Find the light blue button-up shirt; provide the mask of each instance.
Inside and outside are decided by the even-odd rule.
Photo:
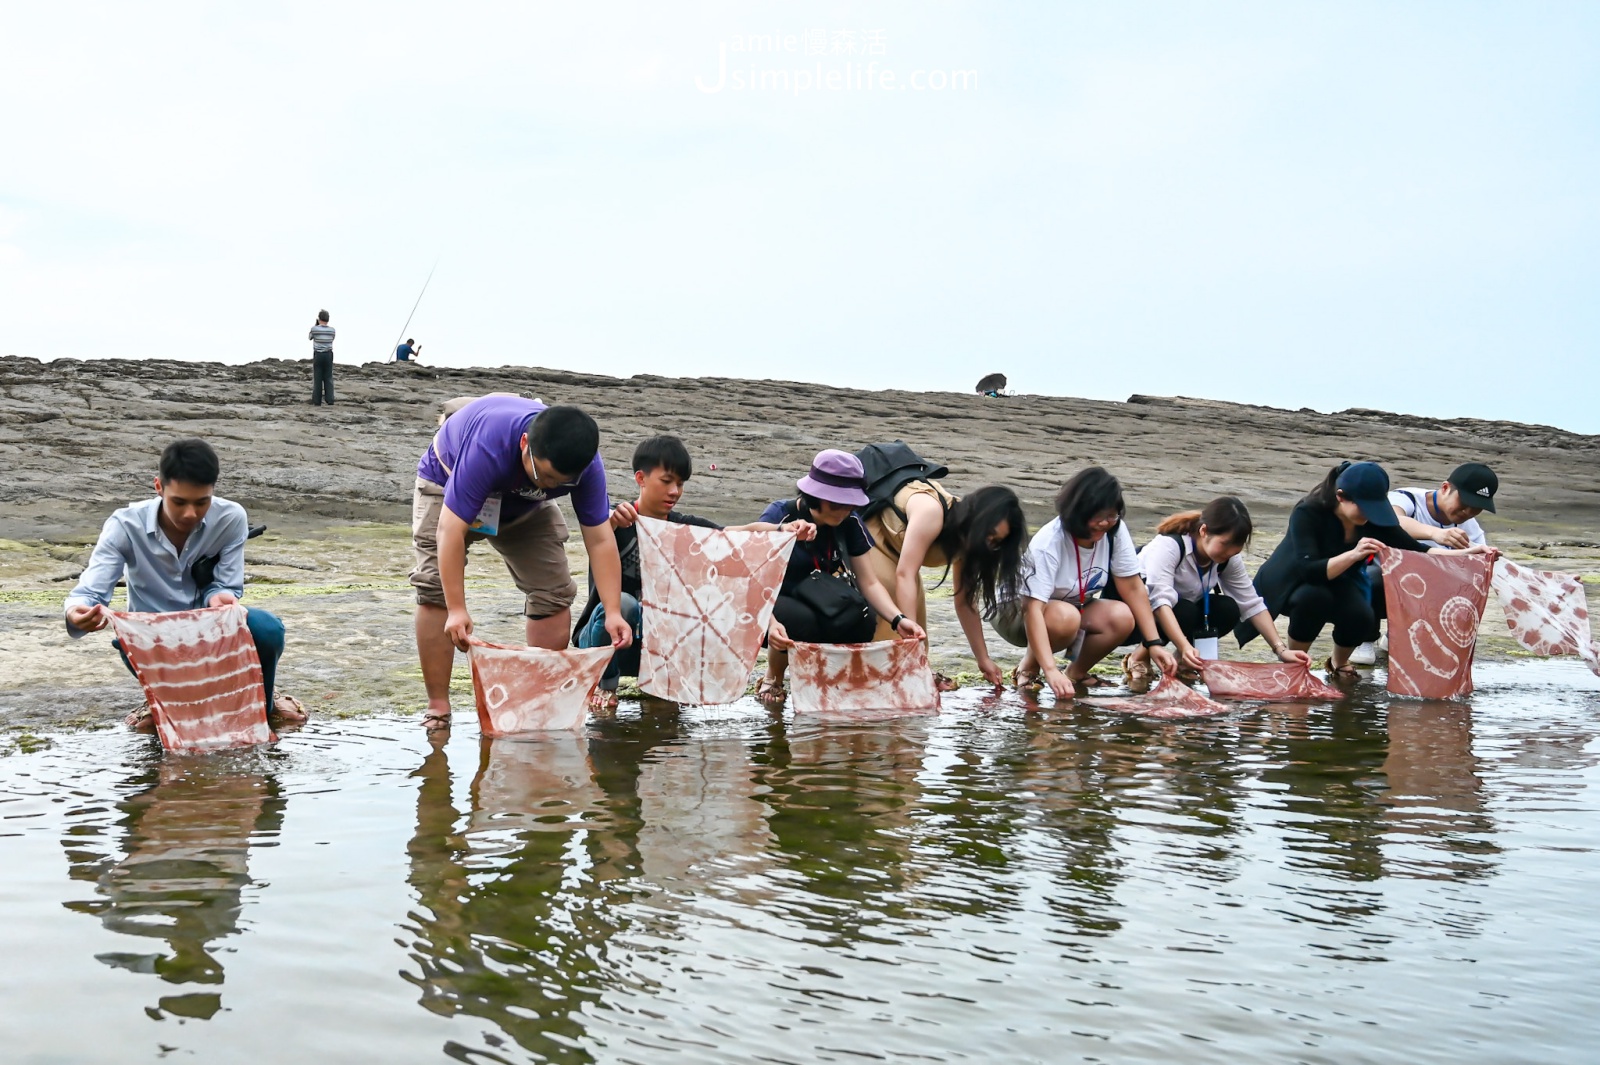
[[[118,580],[126,576],[129,610],[136,612],[172,612],[202,607],[212,595],[225,590],[243,596],[244,551],[248,530],[247,513],[240,504],[215,496],[206,516],[192,532],[179,553],[158,525],[161,497],[153,497],[117,510],[106,520],[87,567],[66,600],[65,611],[75,606],[109,606]],[[197,586],[191,569],[198,560],[219,554],[213,580],[203,588]],[[68,634],[77,639],[85,634],[67,623]]]

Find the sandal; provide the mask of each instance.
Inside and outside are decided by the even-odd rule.
[[[147,704],[128,713],[124,720],[125,726],[134,731],[144,733],[154,733],[156,729],[152,711]]]
[[[1149,679],[1153,672],[1148,658],[1135,659],[1132,655],[1123,657],[1122,666],[1125,681],[1130,684],[1141,682]]]
[[[786,697],[786,691],[782,682],[773,680],[769,678],[763,678],[756,687],[755,696],[758,700],[769,705],[783,702]]]
[[[1016,687],[1024,689],[1033,689],[1042,688],[1043,684],[1040,673],[1036,672],[1024,673],[1020,667],[1013,670],[1011,680]]]
[[[268,716],[279,725],[300,725],[308,721],[309,715],[304,706],[295,697],[282,693],[275,693],[273,704]]]
[[[592,711],[602,711],[615,710],[619,704],[618,689],[608,689],[597,687],[590,694],[587,701],[588,708]]]
[[[425,732],[431,736],[449,732],[451,728],[451,715],[447,713],[430,712],[423,715],[422,722]]]
[[[1342,682],[1352,682],[1361,678],[1358,670],[1348,664],[1339,668],[1334,667],[1331,656],[1324,663],[1322,668],[1332,680]]]
[[[960,686],[958,682],[953,678],[946,675],[941,672],[935,672],[933,676],[935,690],[939,692],[948,692],[958,690]]]

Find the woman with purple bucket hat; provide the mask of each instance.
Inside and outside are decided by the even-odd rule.
[[[924,629],[902,611],[866,561],[873,543],[855,509],[868,503],[863,466],[855,454],[831,448],[817,453],[807,475],[797,480],[798,496],[773,502],[759,520],[773,523],[808,521],[817,525],[817,535],[812,541],[797,543],[788,563],[768,632],[768,661],[766,673],[756,692],[765,701],[782,699],[789,649],[796,643],[855,643],[871,641],[880,615],[900,638],[925,639]]]

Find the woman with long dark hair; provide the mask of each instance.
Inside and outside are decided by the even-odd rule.
[[[874,616],[887,619],[896,639],[926,639],[922,626],[903,612],[867,562],[872,543],[855,509],[868,503],[862,464],[854,454],[830,448],[816,454],[809,473],[797,481],[797,497],[773,502],[759,520],[777,525],[798,521],[814,523],[817,535],[809,541],[794,544],[768,629],[767,670],[757,689],[757,697],[771,702],[782,698],[789,651],[795,642],[822,643],[854,643],[870,641],[876,626]]]
[[[1139,552],[1149,598],[1162,633],[1171,641],[1183,666],[1198,671],[1206,657],[1195,642],[1212,640],[1246,622],[1265,638],[1281,661],[1310,664],[1308,655],[1285,646],[1240,557],[1251,537],[1254,527],[1247,507],[1235,496],[1215,498],[1203,508],[1172,514],[1157,525],[1157,536]],[[1125,658],[1125,669],[1132,678],[1148,672],[1146,651],[1140,646]]]
[[[1272,617],[1288,614],[1289,647],[1305,652],[1330,622],[1335,648],[1323,667],[1336,679],[1353,679],[1357,673],[1349,664],[1350,653],[1360,644],[1375,640],[1383,607],[1381,582],[1375,586],[1366,573],[1364,563],[1384,547],[1438,554],[1498,554],[1493,548],[1476,544],[1462,551],[1426,547],[1402,530],[1388,496],[1389,478],[1381,466],[1371,462],[1345,462],[1331,469],[1322,482],[1298,503],[1291,513],[1286,534],[1253,581]],[[1242,647],[1257,633],[1242,623],[1234,630]]]
[[[985,486],[958,498],[933,480],[914,479],[901,486],[890,501],[867,517],[866,526],[875,543],[866,561],[881,583],[893,590],[895,602],[914,607],[916,622],[926,628],[926,599],[921,572],[924,567],[946,567],[954,584],[954,608],[980,673],[993,684],[1003,684],[1004,673],[988,653],[982,622],[995,616],[999,603],[1017,598],[1027,522],[1016,492],[1002,486]],[[894,638],[885,620],[880,619],[874,639]]]
[[[1027,648],[1015,674],[1019,683],[1028,683],[1041,674],[1059,700],[1088,690],[1090,669],[1137,630],[1152,660],[1165,672],[1176,671],[1176,662],[1164,646],[1141,575],[1139,560],[1124,519],[1126,509],[1119,481],[1102,467],[1089,467],[1068,480],[1056,497],[1057,516],[1034,535],[1028,549],[1020,596],[1000,606],[993,623],[996,632],[1013,645]],[[1063,673],[1054,656],[1065,650],[1072,662]],[[1100,593],[1113,586],[1120,599],[1108,599]]]

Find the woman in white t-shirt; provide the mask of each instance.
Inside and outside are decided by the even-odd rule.
[[[1173,514],[1158,524],[1156,537],[1142,549],[1139,555],[1156,620],[1187,668],[1199,671],[1205,658],[1196,643],[1216,639],[1246,621],[1265,638],[1280,661],[1311,664],[1307,653],[1290,650],[1278,633],[1265,603],[1257,592],[1240,556],[1253,533],[1253,523],[1243,501],[1228,495],[1212,500],[1205,508]],[[1129,654],[1124,666],[1131,678],[1149,672],[1143,647]]]
[[[1019,684],[1033,683],[1041,674],[1059,700],[1088,690],[1091,669],[1137,630],[1155,663],[1166,672],[1176,671],[1176,662],[1163,645],[1146,591],[1133,541],[1123,521],[1125,506],[1119,481],[1101,467],[1089,467],[1065,483],[1056,498],[1057,517],[1040,529],[1029,544],[1020,598],[1001,605],[992,623],[997,633],[1013,645],[1027,648],[1015,674]],[[1072,665],[1063,673],[1054,654],[1067,650]],[[1114,585],[1120,601],[1100,597],[1106,587]]]

